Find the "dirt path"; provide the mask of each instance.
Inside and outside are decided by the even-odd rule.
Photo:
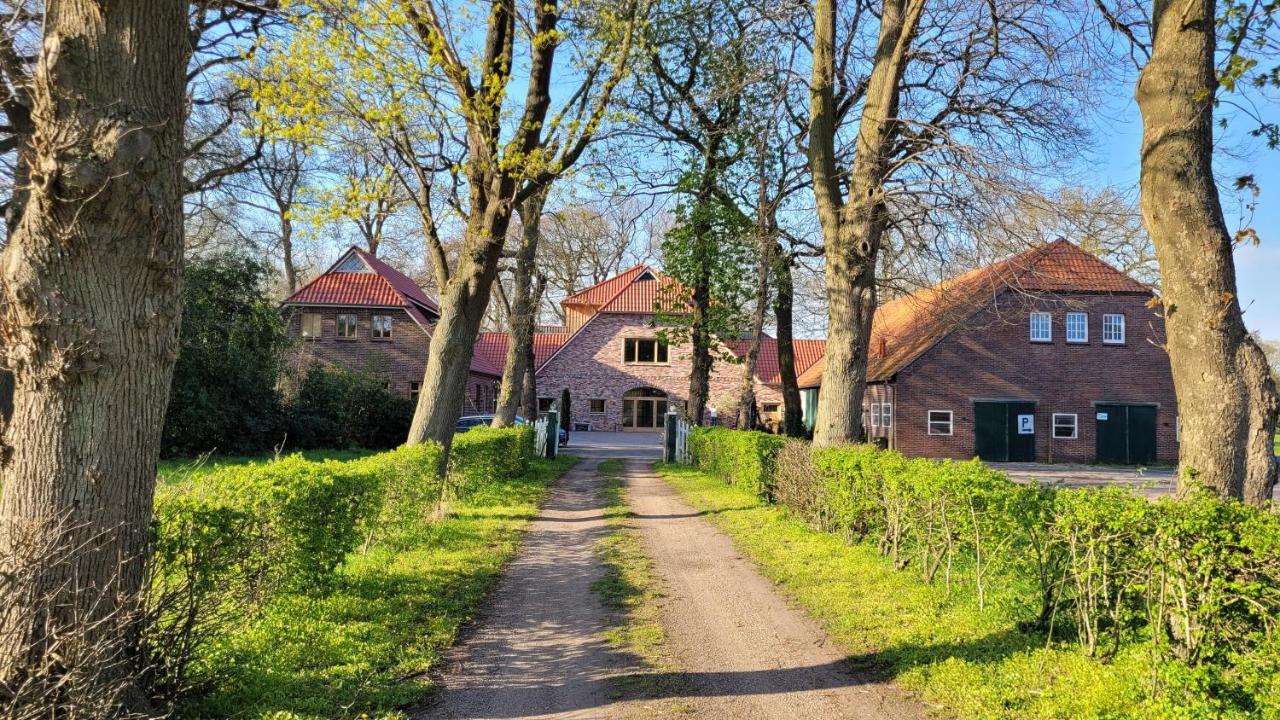
[[[728,537],[678,499],[673,490],[653,474],[650,461],[628,460],[625,486],[634,515],[626,523],[640,533],[666,591],[662,611],[674,671],[656,672],[628,653],[610,646],[603,636],[613,618],[591,586],[606,573],[593,547],[608,531],[601,509],[599,459],[589,459],[564,476],[552,493],[474,631],[448,658],[441,694],[414,718],[626,718],[689,717],[723,719],[919,718],[924,713],[888,685],[847,669],[842,651],[829,645],[817,626],[794,609],[738,554]],[[650,694],[639,700],[625,688],[639,676]]]
[[[683,693],[690,699],[696,718],[806,718],[923,718],[923,710],[890,685],[847,668],[843,651],[829,644],[824,633],[810,620],[792,608],[734,547],[730,539],[678,498],[675,491],[653,474],[650,464],[630,461],[626,466],[627,491],[633,512],[632,524],[640,529],[657,574],[665,580],[667,597],[662,612],[675,662],[683,671]]]
[[[475,630],[448,658],[443,690],[435,702],[415,718],[597,718],[614,716],[607,708],[614,692],[610,678],[639,670],[636,659],[610,647],[603,637],[611,618],[590,586],[605,574],[593,548],[607,530],[601,511],[596,460],[586,460],[565,475],[551,492],[539,516],[528,529],[521,550],[508,569]]]

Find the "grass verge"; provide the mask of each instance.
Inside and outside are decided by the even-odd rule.
[[[423,528],[411,549],[397,552],[380,549],[353,554],[340,570],[336,588],[322,597],[289,595],[272,602],[256,617],[245,619],[242,632],[219,643],[203,656],[217,682],[195,694],[177,713],[185,718],[401,718],[399,709],[421,700],[432,688],[427,672],[435,667],[465,621],[470,620],[519,546],[522,531],[533,517],[548,485],[574,464],[578,458],[562,456],[553,461],[533,460],[530,472],[519,480],[486,484],[452,505],[448,516]]]
[[[911,574],[899,572],[870,545],[847,545],[841,538],[813,530],[781,509],[689,467],[660,466],[660,474],[694,507],[705,512],[767,576],[822,625],[833,639],[853,653],[852,662],[882,669],[902,685],[917,691],[925,703],[963,717],[1012,719],[1053,718],[1173,718],[1175,710],[1147,699],[1148,649],[1142,645],[1129,646],[1108,663],[1091,659],[1075,648],[1046,642],[1044,636],[1019,630],[1018,619],[1027,616],[1014,592],[997,590],[980,612],[969,590],[924,584]]]
[[[605,501],[604,514],[610,529],[608,535],[597,544],[596,551],[606,568],[606,575],[591,587],[615,615],[616,621],[605,636],[610,644],[635,655],[646,671],[626,676],[618,685],[620,699],[653,699],[678,695],[678,675],[666,650],[666,633],[661,621],[661,585],[638,532],[626,524],[630,511],[625,499],[621,460],[614,459],[601,462],[598,469],[604,480],[601,491]]]

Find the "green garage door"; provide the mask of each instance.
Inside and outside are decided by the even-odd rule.
[[[1130,465],[1151,464],[1156,461],[1156,407],[1150,405],[1100,404],[1095,406],[1096,442],[1096,458],[1099,463]]]
[[[1032,462],[1035,457],[1035,445],[1034,424],[1035,402],[974,402],[975,435],[975,453],[981,460],[997,462]],[[1030,428],[1020,424],[1019,416],[1031,415],[1032,420]]]

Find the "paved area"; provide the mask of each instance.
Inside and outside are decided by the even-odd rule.
[[[1101,487],[1111,485],[1125,486],[1144,496],[1155,498],[1172,494],[1176,486],[1176,475],[1173,467],[1145,468],[1140,471],[1136,468],[1062,464],[1020,463],[989,463],[992,467],[1006,472],[1012,480],[1070,487]]]
[[[634,515],[629,523],[639,529],[656,571],[665,583],[663,618],[675,663],[680,668],[679,694],[687,700],[687,712],[696,717],[723,719],[846,718],[887,719],[924,717],[923,709],[890,684],[846,665],[846,653],[832,644],[814,622],[790,606],[719,529],[679,499],[675,491],[654,474],[650,463],[627,461],[625,471],[627,493]]]
[[[662,434],[658,432],[572,432],[567,449],[563,447],[562,452],[593,458],[636,458],[657,460],[662,458]]]

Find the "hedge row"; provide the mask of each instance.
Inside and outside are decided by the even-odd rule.
[[[1072,639],[1085,653],[1105,660],[1132,642],[1151,646],[1153,687],[1187,695],[1178,701],[1187,705],[1229,707],[1251,713],[1280,706],[1280,514],[1194,491],[1186,499],[1147,501],[1124,488],[1070,489],[1018,484],[977,460],[962,462],[915,459],[865,446],[813,449],[805,442],[768,443],[746,432],[714,430],[695,432],[694,461],[702,470],[780,504],[817,529],[841,535],[849,542],[872,542],[899,570],[917,573],[923,582],[968,587],[982,609],[993,587],[1023,595],[1018,606],[1027,608],[1022,627],[1046,633],[1051,640]]]
[[[191,664],[198,656],[197,647],[210,637],[229,630],[273,598],[284,594],[323,595],[336,579],[336,569],[351,552],[378,544],[399,548],[436,515],[441,502],[461,497],[486,483],[514,479],[526,473],[532,449],[529,429],[475,429],[455,439],[446,477],[440,477],[441,447],[430,443],[404,447],[352,461],[307,461],[300,454],[253,465],[230,467],[157,489],[148,641],[156,669],[151,684],[159,697],[173,698],[188,691]]]

